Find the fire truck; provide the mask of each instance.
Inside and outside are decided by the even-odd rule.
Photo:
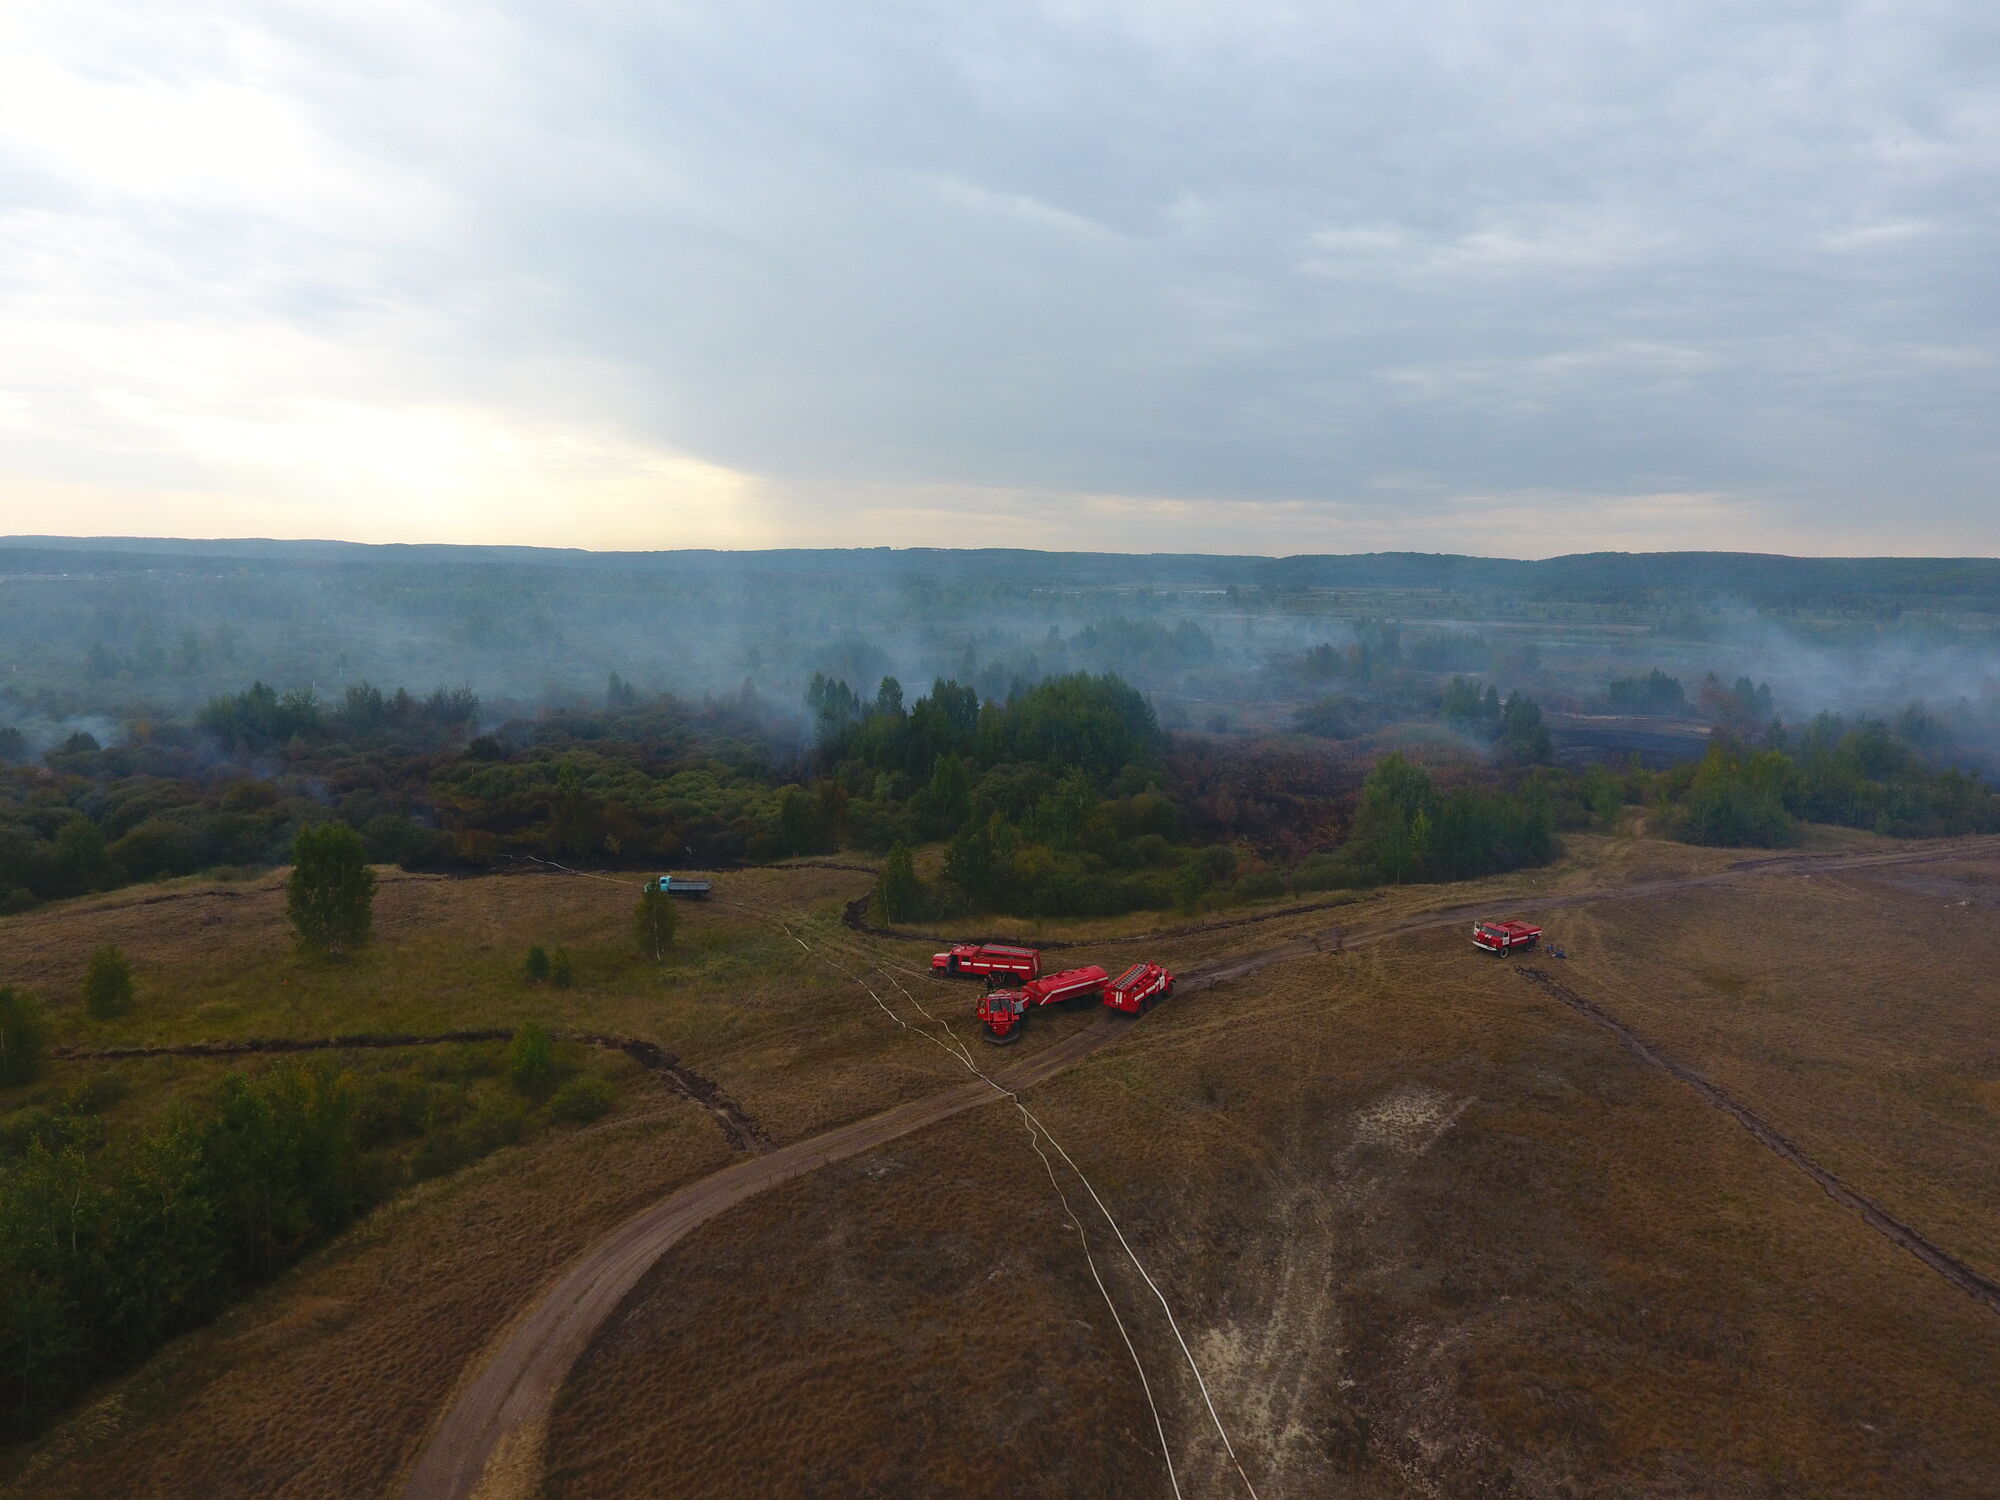
[[[1035,979],[1040,974],[1039,950],[1000,944],[959,944],[944,952],[933,954],[931,965],[933,974],[1003,976],[1024,981]]]
[[[1031,1011],[1053,1005],[1073,1006],[1100,999],[1107,979],[1106,970],[1092,965],[1034,979],[1017,990],[993,990],[983,996],[977,1011],[987,1040],[1002,1043],[1018,1040]]]
[[[1137,1014],[1149,1009],[1155,1001],[1170,997],[1173,992],[1174,976],[1162,966],[1149,962],[1137,963],[1104,985],[1103,1002],[1107,1007],[1129,1014]]]
[[[1472,942],[1484,951],[1500,954],[1535,948],[1543,930],[1538,926],[1519,921],[1510,920],[1503,922],[1482,921],[1474,924],[1472,931]]]

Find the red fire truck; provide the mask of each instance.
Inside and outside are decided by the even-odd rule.
[[[1534,948],[1538,943],[1542,932],[1541,927],[1519,921],[1510,920],[1503,922],[1480,921],[1474,924],[1471,937],[1475,945],[1485,951],[1501,954]]]
[[[1034,979],[1017,990],[995,990],[982,997],[978,1011],[987,1039],[997,1042],[1017,1041],[1031,1011],[1053,1005],[1071,1006],[1097,1000],[1102,994],[1107,977],[1105,969],[1092,965]]]
[[[1039,950],[1000,944],[959,944],[944,952],[933,954],[932,969],[934,974],[997,976],[1003,975],[1025,981],[1035,979],[1040,973]]]
[[[1173,992],[1173,975],[1157,963],[1144,962],[1134,965],[1104,986],[1103,1002],[1106,1006],[1125,1013],[1138,1014],[1149,1008],[1157,1000],[1170,997]]]

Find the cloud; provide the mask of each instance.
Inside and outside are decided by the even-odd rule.
[[[1393,9],[1244,5],[697,2],[665,8],[358,0],[211,0],[154,11],[75,0],[12,6],[0,26],[0,530],[46,530],[45,497],[70,495],[75,529],[201,530],[226,523],[265,533],[515,540],[1011,544],[1341,550],[1346,542],[1540,554],[1627,541],[1816,551],[1995,550],[2000,19],[1976,2],[1553,7],[1442,0]]]

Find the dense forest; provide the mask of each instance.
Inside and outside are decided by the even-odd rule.
[[[352,547],[334,544],[105,542],[0,547],[0,623],[10,647],[0,688],[0,913],[128,882],[282,863],[298,827],[335,817],[359,829],[376,861],[484,870],[524,856],[651,866],[717,866],[839,850],[940,849],[907,902],[933,910],[1081,914],[1225,901],[1328,882],[1436,878],[1548,858],[1561,830],[1607,823],[1608,785],[1679,838],[1777,843],[1813,820],[1906,833],[1987,828],[2000,745],[2000,566],[1974,560],[1812,560],[1700,554],[1571,557],[1535,563],[1408,555],[1282,559],[910,552],[597,555],[517,549]],[[1394,755],[1430,785],[1363,786]]]
[[[371,859],[422,868],[491,869],[524,857],[633,866],[708,867],[823,853],[945,847],[940,875],[905,892],[908,910],[1098,916],[1388,880],[1461,878],[1552,858],[1559,829],[1611,825],[1627,802],[1657,811],[1657,828],[1699,843],[1781,844],[1806,820],[1919,836],[1999,827],[1988,783],[1947,763],[1955,732],[1945,719],[1913,706],[1891,720],[1818,716],[1796,731],[1770,719],[1771,689],[1748,681],[1685,685],[1660,673],[1612,683],[1608,693],[1706,716],[1705,757],[1655,769],[1616,757],[1561,765],[1540,703],[1455,674],[1428,698],[1405,682],[1391,718],[1323,700],[1296,714],[1293,734],[1250,739],[1164,730],[1147,696],[1113,672],[1016,680],[1002,698],[944,678],[911,702],[893,676],[863,695],[842,678],[815,675],[803,695],[809,726],[754,693],[695,702],[644,694],[613,673],[595,708],[554,708],[493,724],[469,688],[389,692],[354,683],[335,702],[262,684],[214,698],[187,720],[143,721],[110,746],[78,731],[36,761],[13,740],[0,767],[0,914],[129,882],[283,863],[299,827],[338,818],[361,832]]]

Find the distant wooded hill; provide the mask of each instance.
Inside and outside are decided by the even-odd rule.
[[[1403,589],[1586,602],[1644,595],[1725,596],[1759,608],[1794,608],[1861,600],[1910,607],[1932,600],[1965,611],[2000,613],[2000,558],[1814,558],[1728,552],[1584,553],[1531,561],[1410,552],[1282,557],[1029,551],[1017,549],[783,549],[731,552],[700,549],[650,552],[589,552],[570,549],[436,545],[377,545],[324,541],[0,537],[0,576],[62,572],[153,571],[201,566],[202,561],[300,565],[314,571],[360,567],[435,569],[441,565],[507,571],[524,567],[699,578],[793,576],[1010,579],[1025,585],[1100,585],[1121,580],[1140,586],[1278,589]]]

